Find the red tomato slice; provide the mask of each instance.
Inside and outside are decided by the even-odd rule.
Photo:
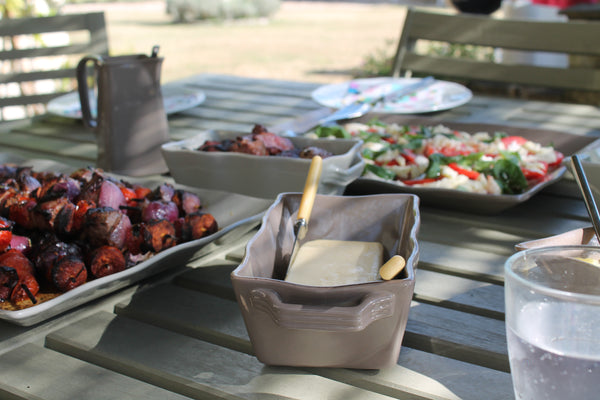
[[[507,148],[512,145],[516,145],[521,146],[528,141],[524,137],[518,136],[509,136],[507,137],[501,139],[501,140]]]
[[[409,149],[404,149],[401,154],[404,158],[405,159],[407,164],[414,164],[416,161],[416,157],[417,157],[415,153]]]
[[[120,189],[125,198],[126,201],[128,202],[136,198],[136,194],[134,190],[126,187],[120,187]]]
[[[553,162],[548,164],[549,169],[550,168],[554,168],[557,167],[561,164],[564,159],[564,154],[558,151],[555,151],[556,157],[556,161]]]
[[[402,182],[407,185],[412,185],[428,183],[434,182],[438,180],[440,180],[440,178],[423,178],[421,179],[407,180],[403,180]]]
[[[460,174],[467,176],[470,179],[474,180],[478,178],[480,174],[479,172],[461,167],[456,163],[451,163],[447,165],[449,167]]]
[[[545,177],[548,171],[548,164],[542,161],[539,162],[539,167],[538,169],[534,169],[522,168],[522,171],[524,175],[527,180],[537,180],[541,179]]]

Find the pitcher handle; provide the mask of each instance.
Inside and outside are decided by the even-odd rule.
[[[82,118],[85,125],[91,128],[97,127],[97,119],[92,118],[89,99],[89,90],[87,80],[87,64],[90,60],[94,62],[94,67],[99,67],[103,62],[102,56],[86,56],[79,61],[76,71],[78,86],[78,90],[81,106]]]

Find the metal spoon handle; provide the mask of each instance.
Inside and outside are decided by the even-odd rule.
[[[571,162],[575,173],[575,177],[579,187],[583,195],[584,201],[590,217],[597,237],[600,238],[600,214],[594,198],[582,165],[578,155],[573,155],[571,158]]]

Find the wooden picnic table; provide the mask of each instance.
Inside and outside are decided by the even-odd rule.
[[[591,225],[586,210],[573,179],[568,176],[527,201],[496,215],[482,215],[421,206],[420,253],[414,297],[398,363],[394,367],[378,370],[278,367],[264,365],[256,359],[230,282],[230,273],[242,260],[245,244],[256,231],[256,224],[244,225],[202,248],[186,265],[174,265],[169,270],[28,328],[0,320],[0,397],[14,399],[177,399],[181,398],[274,399],[373,399],[396,398],[427,399],[513,399],[506,343],[504,317],[503,265],[517,243]],[[172,140],[187,138],[206,128],[248,132],[256,122],[269,126],[289,121],[321,107],[309,97],[318,84],[204,74],[177,82],[202,89],[207,100],[199,106],[169,117]],[[579,135],[600,136],[600,111],[597,107],[475,96],[467,105],[430,116],[441,121],[476,122],[553,129]],[[8,124],[0,133],[1,150],[33,159],[50,159],[76,167],[94,165],[96,149],[94,135],[78,121],[54,116],[44,116],[25,123]]]

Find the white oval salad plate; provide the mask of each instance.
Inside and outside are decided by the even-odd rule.
[[[440,80],[436,80],[434,83],[414,92],[398,98],[391,102],[378,103],[371,112],[409,114],[426,113],[445,110],[460,106],[471,100],[472,92],[464,86],[457,83]],[[421,78],[402,78],[381,77],[377,78],[368,78],[321,86],[312,92],[312,98],[322,105],[333,108],[340,108],[366,97],[375,97],[388,94],[399,90],[403,87],[419,82]]]
[[[512,194],[497,194],[472,192],[461,188],[455,189],[432,185],[409,185],[393,180],[385,179],[370,173],[365,174],[348,185],[344,193],[346,195],[362,195],[382,193],[410,193],[418,195],[421,200],[421,204],[479,214],[495,214],[524,202],[548,186],[558,181],[567,172],[563,162],[554,169],[548,169],[546,175],[532,180],[523,191]],[[453,130],[471,133],[494,132],[501,133],[511,136],[519,136],[542,145],[552,147],[566,158],[597,144],[598,139],[594,137],[582,136],[556,131],[517,127],[485,124],[461,123],[431,119],[424,117],[411,117],[382,114],[370,114],[351,122],[367,123],[375,119],[384,124],[397,124],[401,126],[421,127],[429,127],[442,125]]]
[[[190,87],[166,84],[161,87],[163,97],[164,107],[167,114],[172,114],[186,110],[197,106],[203,103],[206,97],[203,91]],[[81,106],[78,92],[72,92],[50,100],[47,105],[47,111],[52,114],[73,119],[81,119]],[[94,101],[91,101],[92,105],[91,113],[94,117],[98,114],[94,105]],[[95,94],[90,90],[90,99],[95,98]]]

